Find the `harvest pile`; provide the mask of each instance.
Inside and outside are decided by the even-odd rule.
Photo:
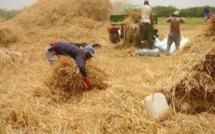
[[[104,133],[108,134],[117,133],[203,133],[214,133],[214,124],[215,120],[214,115],[214,46],[214,31],[210,31],[208,36],[201,33],[192,38],[190,37],[199,32],[201,28],[206,30],[204,24],[198,26],[186,25],[182,25],[182,31],[190,40],[183,50],[176,53],[172,56],[161,55],[160,57],[140,57],[128,55],[132,48],[128,47],[125,49],[115,49],[116,44],[112,44],[108,39],[107,27],[110,26],[108,17],[112,11],[111,2],[108,0],[40,0],[22,13],[11,20],[1,23],[0,28],[0,49],[4,51],[19,52],[24,55],[21,57],[0,57],[0,126],[0,133],[4,132],[8,134],[37,133],[48,133],[52,134],[65,133],[78,133],[76,134],[89,133],[95,134]],[[95,48],[96,57],[87,62],[87,72],[89,76],[89,80],[94,88],[90,91],[86,91],[81,79],[80,73],[74,61],[65,57],[61,57],[59,61],[53,66],[51,66],[45,56],[44,49],[49,43],[55,41],[73,42],[82,43],[99,43],[102,47]],[[141,102],[145,97],[157,91],[164,93],[169,101],[172,105],[173,112],[171,111],[161,118],[154,120],[149,118],[146,109]],[[169,31],[169,25],[158,25],[159,33],[161,38],[166,36]]]
[[[212,43],[215,39],[215,33],[214,29],[215,25],[214,21],[215,15],[209,21],[206,29],[203,34],[200,34],[195,37],[193,41],[183,48],[183,50],[176,55],[178,58],[182,56],[182,61],[178,65],[172,72],[167,79],[172,82],[168,83],[172,86],[162,88],[161,92],[165,92],[165,93],[168,98],[172,103],[172,104],[176,109],[178,111],[186,113],[191,113],[191,114],[200,112],[209,111],[214,108],[215,104],[215,76],[214,72],[215,68],[215,45]]]
[[[64,1],[55,0],[49,1],[45,0],[41,0],[35,3],[32,7],[27,9],[21,14],[12,19],[1,24],[0,29],[0,46],[7,46],[11,45],[15,43],[31,44],[32,42],[36,42],[45,43],[49,43],[57,40],[65,41],[70,42],[68,41],[77,42],[90,42],[99,41],[95,38],[98,33],[94,33],[95,29],[99,29],[105,22],[103,21],[108,20],[110,13],[111,15],[112,9],[111,2],[108,0],[93,0],[95,1],[87,0],[79,0],[78,2],[74,0],[62,0]]]
[[[54,66],[51,75],[50,75],[46,78],[45,83],[49,88],[51,91],[51,93],[56,95],[57,96],[53,99],[57,102],[64,102],[69,101],[72,97],[76,97],[81,95],[86,90],[82,80],[82,77],[76,64],[74,60],[73,61],[70,57],[62,56],[61,56],[59,60]],[[86,69],[92,88],[103,90],[105,89],[109,86],[103,82],[108,81],[108,75],[103,71],[94,65],[89,63],[88,63],[86,67]]]

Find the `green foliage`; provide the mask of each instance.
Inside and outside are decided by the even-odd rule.
[[[0,9],[0,18],[4,18],[4,20],[8,20],[12,18],[21,13],[24,9],[22,10],[10,10]]]
[[[185,24],[188,25],[200,25],[205,24],[205,22],[204,18],[200,17],[186,17],[185,20]],[[164,25],[168,25],[170,24],[166,22],[166,18],[168,17],[159,17],[158,20],[158,24]]]
[[[156,7],[152,7],[153,12],[159,17],[167,17],[174,13],[174,11],[179,10],[181,14],[181,16],[186,17],[203,17],[204,15],[204,10],[205,6],[199,7],[193,7],[181,9],[175,8],[177,7],[169,6],[154,6]],[[125,3],[127,2],[120,1],[122,2],[114,2],[113,5],[113,10],[114,10],[113,14],[118,15],[123,14],[125,11],[126,10],[125,7],[130,5],[130,4]],[[215,7],[210,7],[211,10],[215,12]],[[132,6],[139,6],[137,5],[131,5]]]
[[[203,17],[204,13],[204,8],[206,7],[195,7],[182,9],[180,10],[174,7],[170,6],[164,7],[166,6],[155,6],[157,7],[152,7],[154,13],[156,13],[158,17],[167,17],[174,13],[174,11],[179,10],[181,15],[181,16],[186,17]],[[213,11],[215,11],[215,7],[211,7],[209,8]]]
[[[156,14],[157,14],[158,17],[167,17],[171,15],[173,12],[174,14],[174,11],[178,10],[178,9],[172,6],[164,7],[166,6],[155,6],[157,7],[152,7],[153,12]]]
[[[204,8],[206,7],[195,7],[191,8],[181,9],[181,14],[185,17],[203,17],[204,15]],[[213,11],[215,11],[215,7],[211,7],[209,8]]]

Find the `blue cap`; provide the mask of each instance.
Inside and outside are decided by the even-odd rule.
[[[89,52],[93,58],[94,56],[95,58],[94,49],[92,46],[88,45],[84,47],[85,51],[85,52]]]

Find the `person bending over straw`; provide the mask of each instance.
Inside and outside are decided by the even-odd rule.
[[[55,65],[53,64],[58,60],[58,56],[62,55],[69,56],[75,60],[79,68],[81,74],[83,78],[82,77],[85,86],[86,86],[87,89],[91,89],[91,86],[89,81],[87,77],[87,74],[85,68],[86,64],[86,60],[90,59],[95,56],[94,48],[92,46],[88,45],[84,46],[84,49],[79,48],[77,45],[73,44],[66,43],[62,42],[54,42],[50,44],[45,48],[45,50],[46,56],[51,65]]]

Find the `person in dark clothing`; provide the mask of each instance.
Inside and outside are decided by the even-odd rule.
[[[204,9],[204,18],[206,22],[209,18],[210,20],[210,18],[213,14],[214,13],[210,10],[209,6],[206,6]]]
[[[64,55],[69,56],[75,60],[77,65],[78,65],[81,75],[82,75],[85,86],[89,89],[91,89],[91,87],[87,77],[86,69],[85,68],[86,64],[86,60],[90,59],[95,56],[94,48],[92,46],[88,45],[85,46],[84,49],[79,48],[77,45],[61,42],[55,42],[47,46],[45,50],[46,56],[52,66],[58,59],[59,54],[60,55]]]

